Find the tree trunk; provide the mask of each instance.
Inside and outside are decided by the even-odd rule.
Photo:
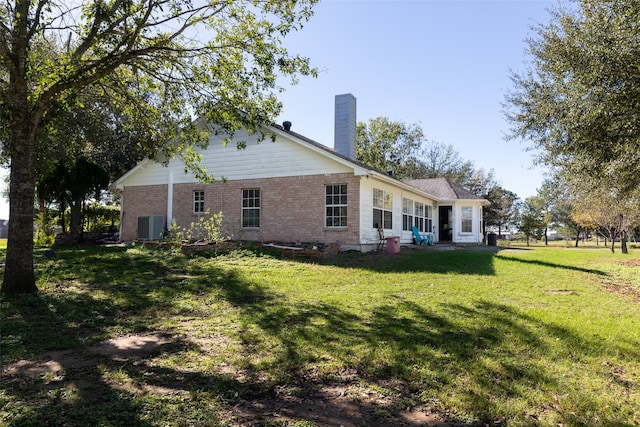
[[[80,236],[82,232],[82,200],[74,200],[70,205],[70,234],[74,236]]]
[[[0,293],[5,294],[21,294],[37,292],[33,260],[33,239],[35,188],[35,125],[26,116],[18,117],[20,113],[14,113],[12,120],[12,132],[10,140],[11,161],[9,199],[10,203],[8,235],[4,277]]]
[[[622,230],[620,234],[621,246],[621,253],[624,254],[629,254],[626,240],[626,234],[625,230]]]
[[[9,223],[4,277],[0,293],[5,294],[21,294],[37,292],[33,259],[33,241],[36,173],[36,136],[46,105],[30,105],[32,95],[29,91],[27,53],[30,46],[30,33],[29,28],[31,1],[16,1],[15,5],[13,27],[11,31],[11,48],[9,54],[3,51],[3,70],[9,74],[9,89],[8,94],[9,106],[3,105],[10,121],[10,135],[7,141],[9,145],[4,147],[10,155]],[[3,43],[7,43],[6,37]]]
[[[548,228],[545,228],[544,231],[544,241],[545,245],[548,245],[548,235],[547,237]]]

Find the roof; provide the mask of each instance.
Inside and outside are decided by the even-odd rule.
[[[337,158],[347,162],[363,170],[373,172],[377,174],[382,178],[388,180],[393,181],[397,184],[414,188],[432,197],[442,200],[472,200],[488,202],[456,184],[445,178],[424,179],[410,180],[401,180],[386,173],[342,154],[327,146],[295,132],[290,130],[286,130],[282,125],[272,123],[269,127],[283,133],[288,134],[292,137]],[[119,183],[139,168],[144,167],[151,159],[145,159],[114,182],[111,186],[112,190],[117,189]]]
[[[425,179],[407,180],[403,182],[420,190],[444,200],[475,200],[480,201],[484,199],[456,184],[447,178],[433,178],[431,179]]]

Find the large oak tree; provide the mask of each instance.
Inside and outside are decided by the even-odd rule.
[[[42,148],[36,141],[56,115],[71,108],[85,89],[101,90],[115,101],[126,105],[130,119],[145,123],[158,155],[168,157],[180,152],[189,164],[198,159],[189,148],[193,144],[204,146],[209,139],[205,129],[192,119],[199,116],[228,136],[241,127],[257,130],[260,124],[272,122],[281,108],[277,98],[279,75],[289,76],[294,80],[299,74],[314,74],[306,58],[290,54],[280,43],[289,31],[300,29],[310,16],[316,0],[210,0],[204,3],[185,0],[97,0],[82,2],[50,0],[3,0],[0,6],[0,118],[3,128],[1,135],[3,157],[10,161],[10,224],[2,293],[36,292],[33,261],[33,212],[36,177],[36,161]]]
[[[584,0],[565,4],[552,11],[550,23],[539,25],[528,43],[531,62],[528,71],[513,76],[514,90],[506,98],[507,116],[513,126],[511,136],[532,141],[543,163],[560,168],[578,179],[588,178],[603,179],[617,195],[625,197],[634,192],[640,183],[640,62],[640,3],[630,0],[595,1]]]

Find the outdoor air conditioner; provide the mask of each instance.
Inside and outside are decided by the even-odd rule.
[[[165,217],[161,215],[148,215],[144,216],[138,216],[138,227],[137,238],[140,240],[157,240],[161,238],[164,230],[165,224]]]

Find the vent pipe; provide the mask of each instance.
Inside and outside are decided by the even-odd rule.
[[[283,124],[282,124],[285,131],[290,131],[291,129],[292,123],[289,121],[284,121]]]
[[[351,94],[335,95],[334,142],[334,150],[338,153],[352,160],[356,160],[356,98]]]

